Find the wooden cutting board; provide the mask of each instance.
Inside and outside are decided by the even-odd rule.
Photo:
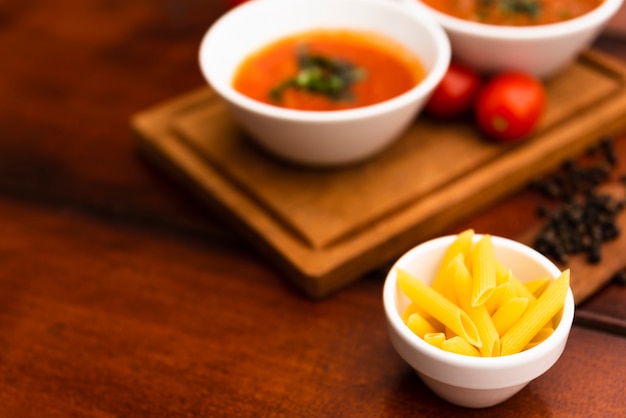
[[[453,224],[526,185],[530,179],[555,168],[566,158],[580,154],[602,135],[615,132],[626,126],[626,68],[596,51],[588,51],[559,76],[547,81],[548,109],[540,129],[531,139],[518,144],[506,145],[489,142],[469,123],[438,123],[420,117],[395,144],[371,160],[355,165],[330,169],[295,166],[273,158],[256,147],[234,121],[223,103],[209,87],[203,87],[134,115],[131,122],[136,135],[139,150],[197,194],[264,253],[311,298],[322,298],[340,289],[369,271],[396,258],[414,245],[439,234]]]

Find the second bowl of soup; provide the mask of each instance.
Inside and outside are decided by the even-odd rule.
[[[609,20],[613,17],[622,4],[623,0],[566,0],[557,2],[549,0],[497,0],[488,2],[473,0],[461,2],[454,0],[402,0],[410,7],[416,8],[419,13],[432,15],[444,28],[449,36],[454,57],[477,70],[488,73],[506,70],[521,70],[545,79],[558,74],[595,40]]]

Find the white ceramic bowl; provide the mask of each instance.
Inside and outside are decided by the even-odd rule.
[[[609,22],[605,28],[607,33],[618,36],[626,37],[626,4],[622,4],[621,8],[617,12]]]
[[[211,26],[202,41],[199,56],[201,70],[208,83],[229,106],[235,118],[263,148],[278,156],[297,163],[328,166],[350,163],[370,157],[385,148],[400,136],[417,115],[445,73],[450,59],[450,46],[447,36],[438,24],[427,17],[408,12],[406,6],[390,0],[255,0],[232,9]],[[327,112],[297,111],[261,103],[236,92],[232,86],[233,74],[244,58],[254,51],[279,38],[303,31],[321,28],[347,28],[372,31],[399,41],[416,54],[427,71],[425,79],[410,91],[381,103],[356,109]]]
[[[453,57],[469,66],[486,73],[508,70],[521,70],[535,75],[541,78],[547,78],[556,74],[570,63],[597,38],[606,24],[622,5],[623,0],[606,0],[597,8],[582,16],[564,22],[528,27],[498,26],[473,22],[453,17],[440,12],[417,0],[401,0],[411,7],[415,7],[424,15],[431,14],[444,28],[449,36],[452,47]]]
[[[574,297],[569,289],[559,324],[551,336],[538,345],[520,353],[499,357],[473,357],[447,352],[429,344],[412,332],[400,318],[410,301],[398,288],[396,280],[396,268],[401,267],[425,282],[430,283],[445,251],[456,236],[447,236],[431,240],[417,246],[406,253],[393,265],[384,283],[383,300],[390,339],[397,352],[417,373],[430,388],[443,399],[461,406],[475,408],[494,406],[513,396],[531,381],[544,373],[559,359],[566,345],[574,315]],[[520,280],[525,281],[549,275],[556,278],[561,272],[551,261],[533,249],[514,241],[494,236],[492,240],[497,258],[514,272]],[[475,234],[474,243],[480,238],[481,234]]]

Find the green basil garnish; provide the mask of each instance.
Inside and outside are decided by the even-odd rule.
[[[295,76],[280,83],[270,91],[270,98],[275,102],[281,102],[284,91],[290,88],[300,89],[315,94],[321,94],[334,101],[349,101],[354,99],[351,89],[354,83],[366,77],[366,71],[353,65],[348,61],[327,57],[319,54],[309,53],[307,48],[304,46],[297,49],[296,56],[299,70]]]

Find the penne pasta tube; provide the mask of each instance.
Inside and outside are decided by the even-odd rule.
[[[446,289],[450,287],[448,283],[448,277],[446,270],[451,260],[460,254],[462,254],[466,263],[470,261],[471,253],[472,240],[474,232],[471,228],[458,234],[455,239],[445,252],[432,285],[433,289],[444,295],[446,294]]]
[[[438,330],[423,317],[417,313],[412,313],[409,317],[406,323],[409,328],[417,335],[421,338],[428,333],[434,333]]]
[[[494,290],[496,283],[496,279],[495,256],[490,234],[484,234],[476,244],[472,252],[472,275],[473,279],[472,284],[472,306],[478,306],[484,304]]]
[[[431,324],[438,330],[442,330],[445,328],[443,324],[441,324],[438,320],[433,317],[422,308],[421,308],[419,304],[412,301],[402,314],[402,319],[405,324],[412,313],[417,313]]]
[[[524,286],[536,297],[540,296],[546,288],[551,281],[551,277],[544,277],[536,279],[524,283]]]
[[[539,332],[535,338],[530,342],[526,345],[522,351],[524,351],[530,348],[537,346],[552,334],[554,330],[552,327],[546,327],[539,331]]]
[[[408,319],[413,313],[417,313],[423,317],[427,319],[428,319],[429,315],[422,309],[420,308],[419,304],[415,303],[416,302],[411,302],[407,308],[405,310],[402,315],[402,319],[404,323],[407,323]]]
[[[539,298],[531,302],[522,316],[501,338],[501,354],[504,355],[514,354],[522,350],[537,334],[545,325],[549,323],[562,307],[563,307],[569,286],[570,280],[570,270],[568,269],[561,273],[559,277],[551,282]]]
[[[542,342],[550,336],[554,332],[554,328],[550,325],[545,327],[540,330],[537,334],[531,341],[531,343],[534,342],[538,343]]]
[[[446,340],[446,337],[444,333],[440,332],[435,332],[437,333],[429,333],[425,334],[423,338],[425,342],[426,342],[436,347],[440,348],[442,343]]]
[[[445,279],[440,281],[443,287],[439,292],[441,294],[453,303],[458,306],[458,302],[456,293],[454,288],[454,284],[453,280],[454,276],[454,270],[457,264],[465,265],[464,261],[465,257],[462,253],[458,253],[441,271],[444,273]]]
[[[458,334],[456,333],[448,327],[445,327],[444,332],[446,339],[453,338],[451,337],[458,336]]]
[[[464,355],[473,356],[480,356],[480,353],[478,349],[463,338],[459,336],[455,336],[442,342],[440,348],[446,351]]]
[[[472,277],[464,264],[456,263],[456,268],[454,271],[454,282],[460,306],[468,315],[475,325],[482,344],[480,348],[480,354],[485,357],[489,357],[498,356],[500,352],[500,337],[494,325],[490,315],[485,305],[473,306],[471,302],[472,294]]]
[[[499,335],[502,336],[513,324],[519,320],[526,309],[528,305],[528,299],[520,297],[513,297],[504,302],[492,316],[492,320]]]
[[[497,259],[495,263],[496,277],[496,284],[499,285],[505,283],[507,283],[510,279],[510,275],[512,275],[512,273],[510,269],[505,266],[500,262]]]
[[[477,347],[481,347],[481,342],[475,325],[468,315],[460,308],[451,302],[428,285],[414,277],[404,269],[397,268],[397,283],[400,288],[408,298],[417,303],[429,314],[456,333]]]
[[[520,280],[512,273],[509,277],[509,282],[512,286],[515,294],[518,297],[524,297],[528,298],[529,302],[537,299]]]
[[[513,288],[511,283],[505,282],[507,283],[498,284],[494,289],[494,291],[487,301],[485,303],[486,308],[490,315],[493,315],[496,310],[505,302],[509,299],[515,296]]]

